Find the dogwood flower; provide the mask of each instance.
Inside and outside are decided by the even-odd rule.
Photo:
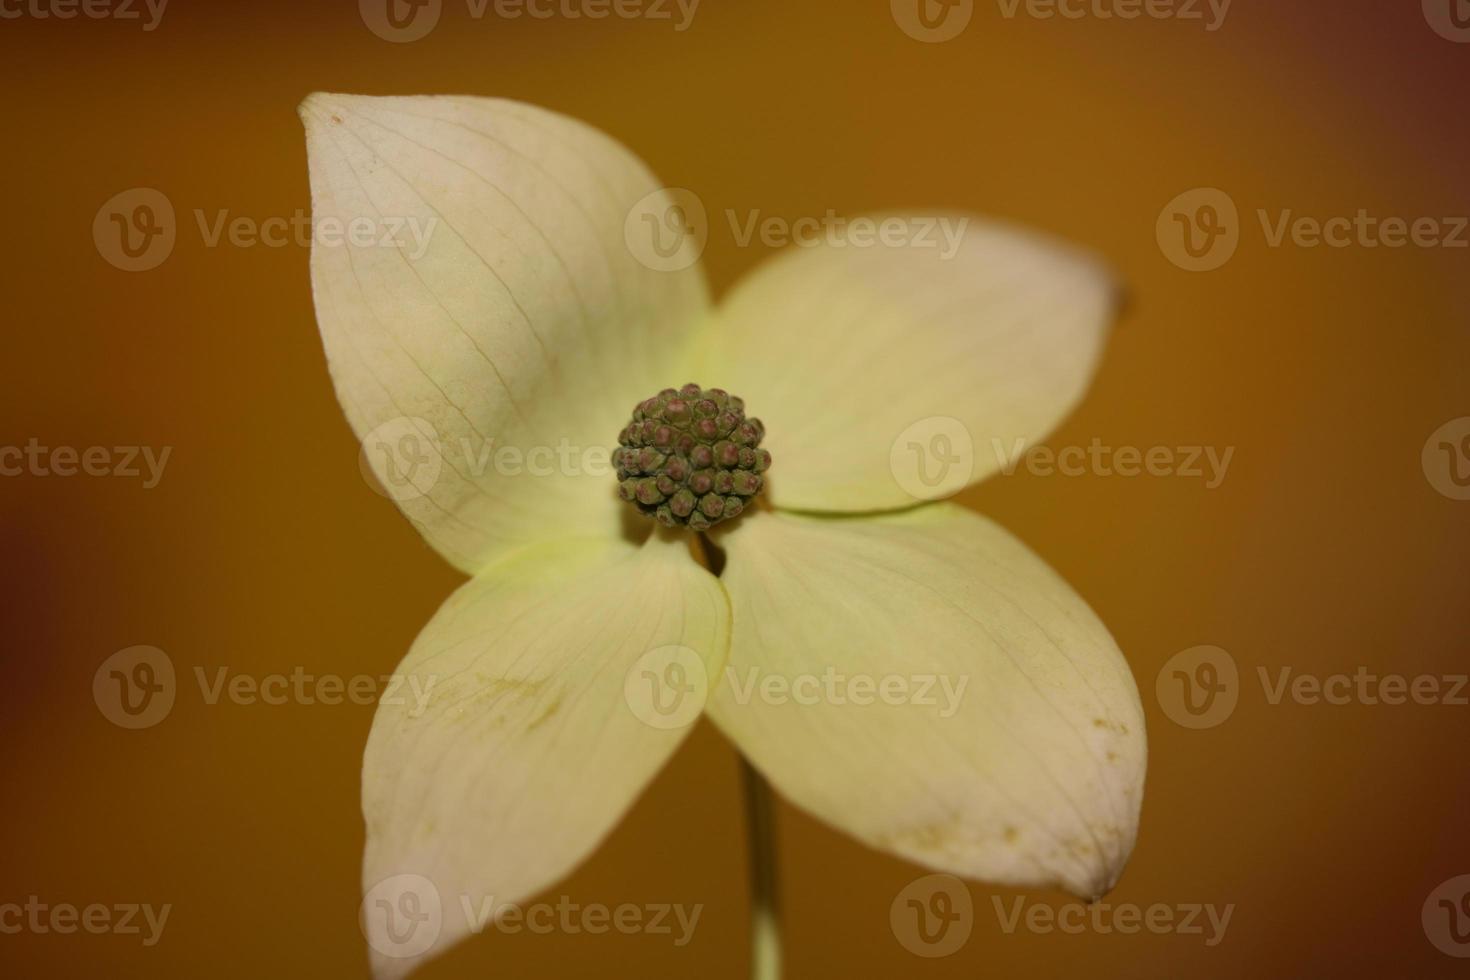
[[[938,497],[997,472],[1011,446],[1042,439],[1084,394],[1114,310],[1111,278],[1091,257],[1044,237],[970,216],[943,216],[965,232],[951,252],[924,244],[920,215],[885,216],[865,240],[828,235],[777,255],[713,305],[697,262],[646,252],[639,235],[687,233],[692,217],[634,156],[601,132],[555,113],[504,99],[314,95],[303,102],[315,223],[346,230],[313,243],[310,280],[335,391],[377,477],[431,546],[469,577],[421,632],[398,671],[428,698],[383,699],[363,762],[364,889],[405,877],[419,889],[384,906],[410,924],[436,904],[432,940],[405,942],[391,915],[368,930],[377,976],[396,978],[476,929],[476,896],[519,902],[557,882],[593,851],[678,746],[701,710],[787,801],[870,846],[932,869],[1008,886],[1062,888],[1091,899],[1112,888],[1135,842],[1146,757],[1141,701],[1125,660],[1096,614],[1040,557],[993,522]],[[724,552],[718,577],[690,525]],[[925,678],[959,698],[920,697]],[[432,229],[411,247],[393,230]]]

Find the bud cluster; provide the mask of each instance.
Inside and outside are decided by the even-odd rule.
[[[739,515],[764,485],[762,474],[770,467],[771,454],[758,446],[766,431],[759,419],[745,417],[743,400],[719,388],[703,389],[694,383],[678,389],[667,388],[636,406],[630,424],[619,433],[619,447],[612,456],[619,481],[619,496],[662,524],[702,530]]]

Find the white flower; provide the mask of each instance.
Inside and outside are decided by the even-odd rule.
[[[773,259],[713,306],[698,265],[663,272],[637,260],[624,238],[629,215],[660,185],[638,160],[602,133],[564,117],[514,101],[440,97],[386,98],[316,94],[304,103],[315,221],[433,230],[412,248],[363,234],[314,245],[311,266],[316,310],[338,396],[358,437],[409,419],[433,453],[435,479],[397,502],[434,548],[471,576],[423,630],[399,670],[432,692],[427,704],[380,705],[364,757],[365,888],[396,874],[423,876],[443,900],[443,930],[420,957],[374,956],[379,977],[397,977],[468,933],[460,895],[520,901],[553,884],[593,851],[689,730],[646,722],[629,698],[648,664],[708,679],[707,715],[787,800],[867,844],[931,868],[1012,886],[1058,886],[1091,898],[1113,886],[1135,842],[1146,759],[1141,703],[1127,665],[1098,617],[1038,556],[993,523],[950,503],[917,504],[892,469],[895,441],[918,421],[941,417],[975,435],[970,483],[999,469],[998,450],[1042,438],[1084,393],[1112,318],[1111,280],[1092,260],[1052,241],[971,218],[955,253],[903,243],[798,248]],[[611,446],[640,400],[691,380],[732,391],[764,422],[773,463],[762,507],[711,533],[728,557],[720,578],[692,557],[687,538],[654,527],[616,497],[616,479],[569,468],[539,476],[503,473],[476,454],[502,446]],[[876,696],[770,697],[749,681],[832,676],[934,678],[965,685],[952,711]]]

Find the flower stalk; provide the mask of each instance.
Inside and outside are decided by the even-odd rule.
[[[749,846],[751,901],[751,980],[779,980],[781,973],[781,945],[773,794],[766,779],[742,757],[741,762],[747,820]]]

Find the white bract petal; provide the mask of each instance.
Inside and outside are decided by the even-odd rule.
[[[874,236],[798,247],[773,258],[734,289],[702,344],[701,377],[744,396],[750,413],[764,420],[774,463],[768,495],[776,506],[799,510],[852,512],[897,508],[946,497],[1000,469],[1011,455],[1043,438],[1079,401],[1093,374],[1113,312],[1115,294],[1109,275],[1093,259],[1058,242],[968,215],[892,215],[873,218]]]
[[[763,513],[720,537],[729,557],[722,579],[735,616],[729,664],[709,708],[712,718],[788,800],[868,844],[938,870],[1011,886],[1060,886],[1087,899],[1103,894],[1115,884],[1135,841],[1146,762],[1144,719],[1134,679],[1108,632],[1082,599],[1029,549],[996,525],[955,505],[939,504],[877,517],[819,518]]]
[[[718,581],[689,558],[684,542],[654,534],[640,549],[621,542],[568,543],[534,547],[491,567],[459,589],[424,629],[400,668],[393,699],[385,698],[375,717],[363,764],[363,809],[366,822],[363,923],[379,979],[401,976],[467,935],[490,927],[486,917],[503,904],[521,901],[563,877],[598,845],[700,717],[710,683],[722,668],[728,648],[729,609]]]
[[[312,282],[318,318],[340,400],[379,481],[437,550],[471,573],[510,548],[557,534],[616,533],[618,516],[606,453],[635,403],[677,380],[688,330],[707,312],[707,294],[698,265],[662,272],[639,260],[624,240],[627,217],[663,193],[653,175],[623,147],[587,126],[550,112],[506,100],[444,97],[378,98],[317,93],[304,102],[313,203]]]

